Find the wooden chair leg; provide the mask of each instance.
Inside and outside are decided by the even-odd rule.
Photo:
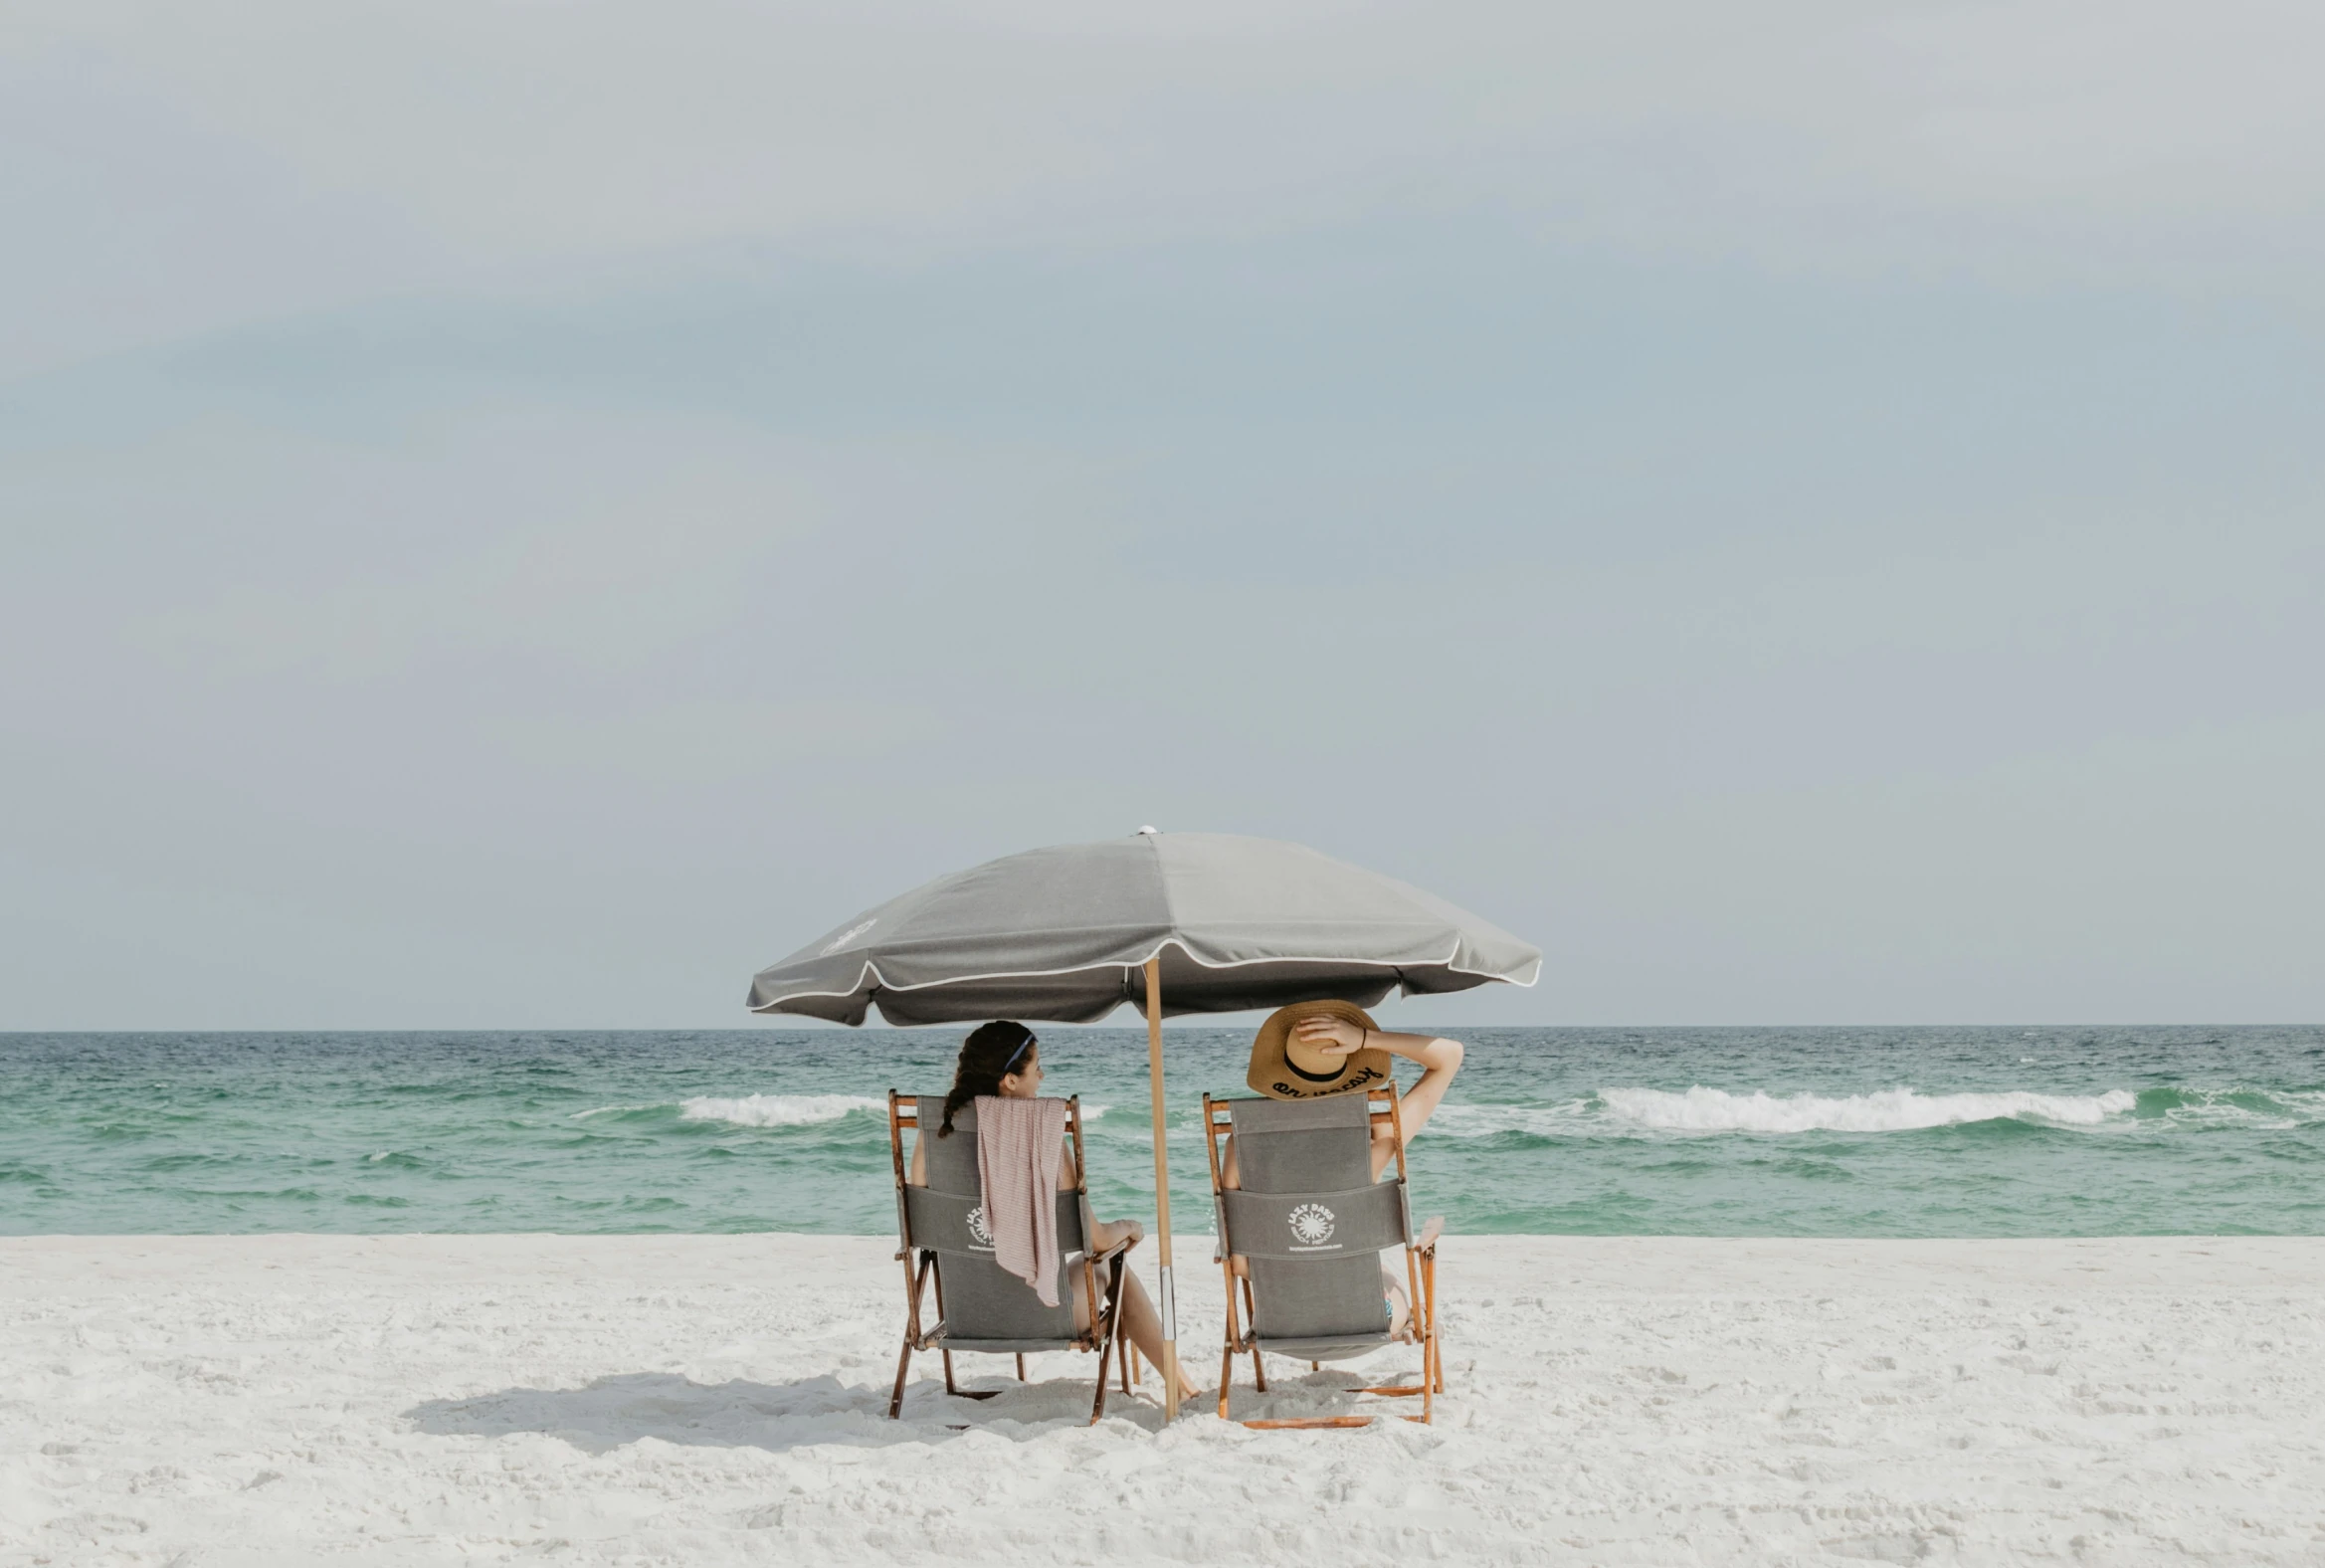
[[[1105,1326],[1106,1337],[1102,1337],[1098,1346],[1094,1396],[1089,1424],[1094,1426],[1102,1419],[1107,1399],[1109,1378],[1109,1361],[1114,1347],[1109,1337],[1118,1330],[1118,1319],[1110,1319]]]
[[[917,1275],[914,1271],[909,1250],[903,1250],[898,1255],[903,1264],[907,1287],[907,1320],[889,1412],[890,1419],[900,1419],[900,1407],[914,1344],[920,1333],[920,1300],[933,1269],[933,1254],[923,1254]]]
[[[912,1352],[912,1345],[908,1336],[903,1343],[888,1412],[890,1420],[900,1419],[900,1407],[906,1385],[909,1363]]]
[[[1437,1380],[1434,1335],[1425,1343],[1422,1371],[1423,1424],[1433,1424],[1434,1397]]]
[[[1121,1352],[1127,1348],[1127,1339],[1122,1330],[1121,1299],[1125,1263],[1118,1256],[1111,1264],[1106,1291],[1095,1326],[1099,1334],[1097,1352],[1096,1387],[1090,1424],[1094,1426],[1103,1417],[1109,1376],[1109,1357],[1121,1362]],[[1125,1376],[1123,1392],[1129,1394],[1126,1361],[1122,1361]]]
[[[1219,1415],[1222,1420],[1229,1420],[1230,1399],[1235,1348],[1231,1341],[1224,1349],[1219,1400]]]
[[[1016,1364],[1018,1376],[1021,1383],[1028,1381],[1025,1357],[1023,1353],[1017,1353],[1016,1358]]]
[[[1437,1325],[1437,1254],[1430,1252],[1421,1262],[1421,1284],[1430,1294],[1430,1368],[1435,1374],[1435,1383],[1441,1395],[1447,1390],[1447,1344],[1444,1340],[1444,1330]]]
[[[1242,1281],[1246,1320],[1254,1325],[1255,1337],[1252,1353],[1257,1389],[1262,1393],[1268,1392],[1261,1352],[1257,1343],[1256,1334],[1256,1302],[1250,1277],[1246,1275]]]
[[[942,1350],[941,1353],[945,1369],[947,1394],[956,1397],[982,1401],[998,1397],[1000,1390],[974,1391],[959,1387],[955,1379],[950,1350]]]

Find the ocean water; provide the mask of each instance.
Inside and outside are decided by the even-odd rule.
[[[2325,1232],[2325,1029],[1855,1029],[1473,1030],[1454,1093],[1412,1150],[1417,1205],[1461,1232],[1907,1237]],[[756,1031],[722,1032],[0,1036],[0,1233],[891,1231],[894,1215],[883,1096],[888,1087],[941,1093],[963,1031]],[[1049,1090],[1082,1096],[1100,1213],[1151,1214],[1152,1166],[1142,1029],[1043,1029]],[[1210,1229],[1198,1095],[1241,1092],[1248,1032],[1176,1027],[1167,1035],[1174,1206],[1181,1231]]]

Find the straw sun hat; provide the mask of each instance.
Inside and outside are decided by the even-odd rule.
[[[1327,1053],[1299,1043],[1293,1033],[1300,1020],[1316,1016],[1334,1017],[1376,1033],[1380,1027],[1359,1007],[1336,999],[1294,1003],[1276,1011],[1263,1022],[1255,1039],[1247,1079],[1250,1087],[1271,1098],[1292,1100],[1326,1096],[1391,1083],[1393,1057],[1382,1049],[1366,1048],[1345,1056]]]

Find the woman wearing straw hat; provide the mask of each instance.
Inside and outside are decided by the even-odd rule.
[[[1264,1020],[1255,1039],[1246,1082],[1259,1093],[1276,1099],[1310,1099],[1391,1084],[1395,1058],[1418,1062],[1426,1070],[1414,1086],[1400,1095],[1400,1119],[1407,1144],[1430,1121],[1458,1071],[1463,1057],[1463,1045],[1451,1039],[1382,1031],[1362,1008],[1336,999],[1286,1005]],[[1376,1181],[1398,1153],[1397,1133],[1388,1126],[1375,1125],[1370,1148],[1371,1175]],[[1384,1273],[1384,1288],[1391,1302],[1394,1332],[1404,1332],[1409,1307],[1401,1283]],[[1227,1142],[1222,1182],[1229,1188],[1241,1187],[1233,1136]],[[1248,1273],[1241,1257],[1233,1261],[1238,1274]]]

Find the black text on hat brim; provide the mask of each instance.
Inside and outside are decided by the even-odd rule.
[[[1257,1034],[1246,1083],[1266,1097],[1290,1099],[1325,1097],[1393,1083],[1392,1059],[1388,1053],[1370,1047],[1344,1058],[1339,1072],[1328,1081],[1297,1068],[1289,1059],[1288,1042],[1298,1022],[1309,1016],[1334,1016],[1377,1032],[1379,1027],[1362,1008],[1348,1002],[1308,1002],[1289,1004],[1265,1019]]]

